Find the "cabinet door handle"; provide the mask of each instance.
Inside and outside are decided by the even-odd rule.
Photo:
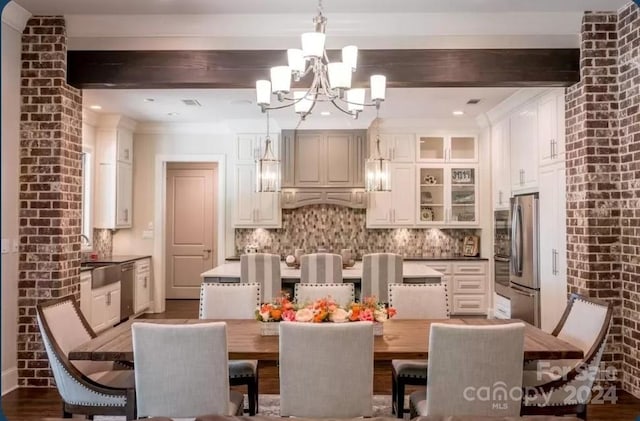
[[[124,209],[123,214],[124,212],[124,221],[127,222],[128,222],[128,209]]]
[[[125,160],[130,160],[130,152],[128,148],[124,150]]]
[[[111,304],[111,292],[108,292],[106,296],[106,302],[107,306],[110,306]]]
[[[520,185],[524,185],[525,177],[525,171],[526,170],[522,169],[520,171]]]
[[[143,286],[146,290],[147,287],[147,284],[148,278],[146,275],[144,278],[144,282]]]
[[[503,193],[500,189],[499,194],[499,203],[501,206],[503,202],[502,195]]]

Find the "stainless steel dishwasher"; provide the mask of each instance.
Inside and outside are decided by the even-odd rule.
[[[134,314],[134,287],[135,271],[133,262],[120,264],[121,270],[121,300],[120,315],[121,321],[127,320],[130,316]]]

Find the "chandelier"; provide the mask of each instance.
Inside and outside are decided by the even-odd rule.
[[[326,29],[327,18],[323,14],[322,0],[320,0],[318,6],[318,14],[313,20],[315,31],[301,34],[301,49],[287,49],[288,65],[272,67],[270,71],[271,80],[257,80],[256,86],[257,103],[263,111],[293,107],[303,120],[311,113],[317,102],[330,102],[339,110],[357,119],[360,112],[367,106],[380,107],[381,102],[385,100],[386,79],[385,75],[371,75],[370,80],[370,102],[365,102],[365,88],[352,88],[352,73],[357,70],[358,46],[350,45],[342,48],[342,62],[330,62],[325,49]],[[292,91],[291,86],[292,79],[297,82],[309,74],[314,74],[309,89]],[[271,106],[271,94],[276,95],[279,104]]]
[[[280,161],[275,156],[272,149],[272,142],[270,138],[269,121],[269,116],[267,112],[267,128],[264,153],[262,157],[256,160],[256,192],[279,192],[281,175],[280,168]]]

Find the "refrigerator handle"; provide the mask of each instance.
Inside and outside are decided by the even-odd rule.
[[[525,296],[529,297],[533,297],[535,296],[535,292],[527,291],[514,286],[512,283],[510,286],[510,290],[514,293]]]
[[[522,227],[522,207],[515,202],[512,212],[512,240],[511,244],[512,266],[512,274],[516,276],[522,276],[522,264],[523,266],[522,257],[523,244]]]

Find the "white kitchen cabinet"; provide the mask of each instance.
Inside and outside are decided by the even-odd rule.
[[[452,164],[438,165],[419,165],[417,170],[418,212],[417,225],[440,226],[475,226],[479,224],[478,192],[478,166]]]
[[[108,328],[112,327],[120,321],[120,312],[121,290],[120,282],[110,284],[91,290],[91,318],[90,320],[91,326],[95,332],[99,332]]]
[[[264,134],[238,134],[236,144],[236,161],[245,163],[254,162],[264,154],[266,135]],[[279,157],[279,149],[280,143],[278,134],[274,134],[270,135],[272,150],[275,156]]]
[[[91,311],[92,296],[91,291],[92,274],[91,271],[86,271],[80,273],[80,308],[86,320],[90,321],[92,316]]]
[[[510,167],[510,134],[509,119],[504,119],[495,125],[491,130],[492,184],[493,210],[498,210],[509,209],[510,198],[511,194]]]
[[[512,193],[516,194],[536,191],[538,186],[538,135],[537,102],[526,104],[511,115],[510,120],[510,145],[511,167],[511,177]]]
[[[96,137],[96,161],[97,165],[96,178],[96,186],[100,186],[95,190],[95,227],[107,229],[128,228],[132,227],[133,153],[132,129],[117,127],[99,128]]]
[[[558,322],[563,313],[567,301],[566,256],[566,184],[564,163],[544,167],[540,169],[539,197],[539,244],[541,323],[542,330],[551,332]]]
[[[478,162],[478,143],[476,135],[464,134],[448,134],[444,135],[440,134],[426,134],[417,136],[417,160],[423,162],[446,163],[444,162],[459,163],[474,163]]]
[[[151,270],[151,260],[147,258],[135,261],[135,270],[134,313],[138,313],[144,311],[149,307],[151,299],[151,287],[152,283]]]
[[[415,166],[412,164],[391,164],[390,168],[391,172],[391,192],[370,192],[367,210],[366,224],[368,228],[400,227],[405,226],[413,226],[415,222]]]
[[[542,97],[538,103],[538,134],[539,164],[542,166],[565,161],[565,117],[564,113],[565,109],[564,94],[553,92]]]
[[[447,287],[449,299],[450,311],[452,315],[476,315],[487,314],[488,302],[487,296],[489,289],[487,261],[457,261],[430,261],[424,262],[427,266],[444,274],[442,281]]]
[[[416,142],[414,134],[380,134],[380,151],[383,156],[389,158],[392,162],[403,163],[415,162],[415,146]],[[376,136],[372,136],[370,144],[370,150],[373,151],[376,146]]]
[[[254,164],[237,164],[235,171],[235,188],[236,196],[234,202],[234,227],[275,228],[281,227],[282,223],[279,193],[260,193],[256,192],[256,177]]]

